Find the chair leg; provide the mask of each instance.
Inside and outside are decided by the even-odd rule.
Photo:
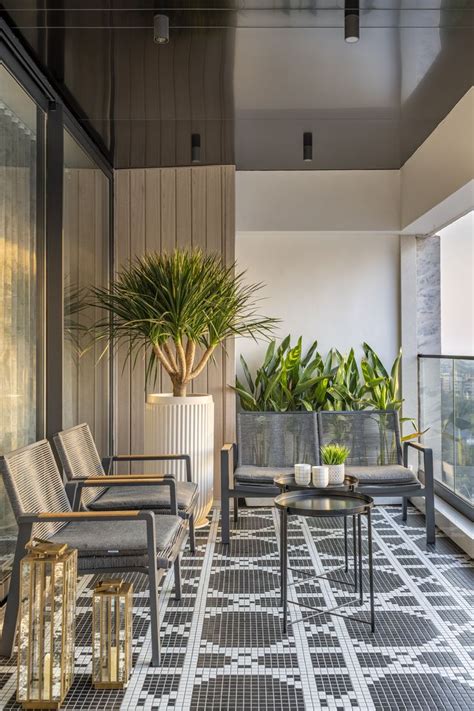
[[[425,508],[426,530],[426,536],[427,544],[436,544],[435,525],[435,517],[434,494],[429,495],[429,494],[425,496]]]
[[[160,665],[160,632],[159,609],[158,584],[158,577],[156,563],[156,534],[155,529],[154,514],[150,514],[150,518],[147,518],[147,541],[148,563],[149,594],[150,600],[150,618],[151,630],[152,652],[152,659],[151,666],[156,667]]]
[[[227,491],[222,491],[221,500],[221,540],[223,544],[229,544],[230,540],[230,523],[229,519],[230,515],[229,504],[229,495]]]
[[[174,577],[175,599],[180,601],[182,592],[181,579],[180,559],[179,555],[175,558],[174,564]]]
[[[402,502],[402,521],[406,522],[407,520],[407,513],[408,503],[408,499],[407,497],[403,497]]]
[[[195,555],[195,536],[194,513],[192,513],[189,517],[188,523],[189,527],[189,538],[190,552]]]
[[[0,644],[0,656],[11,657],[14,647],[19,608],[20,582],[20,563],[25,554],[25,545],[30,540],[32,531],[32,524],[20,526],[16,546],[8,596],[7,600],[2,633]]]
[[[237,496],[233,500],[233,516],[234,524],[237,524],[238,522],[239,504],[239,500]]]

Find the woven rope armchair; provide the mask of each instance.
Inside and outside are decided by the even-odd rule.
[[[179,554],[187,533],[183,519],[177,515],[176,486],[172,477],[142,477],[138,480],[132,477],[110,477],[107,485],[120,487],[132,483],[138,486],[168,487],[171,499],[171,515],[158,517],[151,511],[142,510],[102,511],[73,511],[48,441],[43,440],[0,457],[0,470],[19,529],[0,648],[0,655],[12,656],[18,614],[20,561],[25,555],[25,544],[34,536],[56,543],[65,543],[78,550],[78,566],[80,574],[113,574],[121,572],[144,572],[149,578],[152,646],[152,665],[159,666],[160,658],[158,599],[158,585],[162,576],[173,566],[175,574],[175,593],[178,600],[181,595]],[[84,488],[98,486],[97,478],[93,477],[81,484]]]
[[[119,487],[108,488],[108,483],[114,462],[128,462],[145,461],[162,462],[182,460],[186,467],[186,481],[176,481],[176,496],[178,513],[189,525],[190,552],[195,552],[194,515],[198,500],[198,485],[192,481],[190,456],[185,454],[127,455],[116,455],[104,459],[105,469],[98,452],[88,424],[81,424],[58,433],[54,437],[54,442],[67,479],[66,491],[75,493],[76,497],[82,494],[81,503],[90,510],[103,511],[120,510],[128,508],[152,510],[159,514],[170,514],[170,492],[165,488],[151,485],[137,486],[132,483]],[[102,477],[101,486],[83,489],[84,484],[91,477]],[[73,502],[73,508],[77,508],[77,502]]]

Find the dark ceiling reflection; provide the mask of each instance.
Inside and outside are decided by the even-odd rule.
[[[117,167],[190,165],[192,132],[201,134],[201,163],[235,163],[239,169],[398,169],[472,85],[474,61],[473,2],[427,0],[423,1],[369,0],[361,3],[361,38],[352,46],[343,42],[343,0],[225,2],[151,2],[147,0],[106,0],[80,3],[75,0],[33,0],[23,2],[3,2],[11,23],[43,67],[61,87],[87,128],[98,136]],[[170,44],[156,45],[153,41],[153,15],[159,10],[170,16]],[[302,138],[304,131],[313,131],[313,162],[302,162]]]

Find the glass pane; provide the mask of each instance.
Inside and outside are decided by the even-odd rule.
[[[106,285],[109,277],[109,180],[69,133],[64,131],[64,265],[65,313],[64,336],[64,399],[63,426],[68,427],[84,422],[88,423],[95,437],[99,452],[102,456],[108,453],[109,419],[109,357],[100,358],[103,346],[94,343],[90,329],[97,316],[88,304],[90,286]]]
[[[456,494],[466,500],[471,504],[474,504],[474,366],[474,360],[460,360],[453,361],[453,402],[454,418],[453,427],[454,435],[453,448],[454,470],[455,474],[454,489]]]
[[[4,66],[0,64],[0,453],[5,453],[34,441],[37,434],[37,346],[38,342],[37,225],[37,106],[16,81]],[[16,523],[0,480],[0,553],[12,550],[16,536]]]
[[[428,428],[422,442],[433,449],[434,467],[435,478],[452,492],[472,505],[474,484],[474,359],[441,358],[421,358],[420,379],[420,398],[421,424],[423,429]]]

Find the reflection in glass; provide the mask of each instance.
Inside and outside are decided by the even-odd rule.
[[[420,403],[422,428],[430,428],[424,437],[424,444],[433,448],[435,478],[455,494],[470,504],[474,505],[474,358],[421,358],[420,377]]]
[[[37,107],[4,66],[0,64],[0,455],[36,440],[37,423],[37,310],[38,306],[36,205],[37,201]],[[0,534],[1,552],[11,551],[15,541],[17,529],[10,506],[0,480]]]
[[[109,274],[109,186],[107,178],[69,133],[64,131],[64,258],[64,381],[63,424],[65,428],[84,422],[88,423],[95,437],[99,452],[103,455],[108,452],[108,422],[109,365],[107,357],[101,358],[102,347],[94,342],[91,328],[98,315],[89,304],[90,296],[88,291],[91,286],[107,285]]]

